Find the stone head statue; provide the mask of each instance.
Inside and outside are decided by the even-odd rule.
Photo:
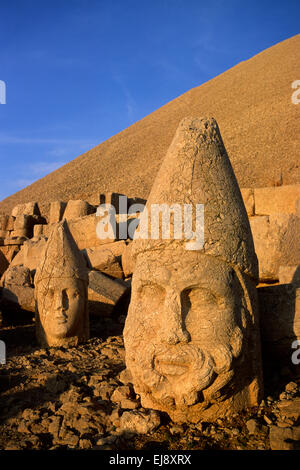
[[[84,259],[75,242],[70,232],[66,220],[56,225],[51,233],[46,246],[44,257],[36,272],[35,279],[36,321],[36,333],[38,341],[43,347],[56,346],[72,346],[89,339],[89,323],[87,303],[88,277],[87,269]]]
[[[150,217],[152,205],[159,204],[181,207],[188,205],[195,211],[197,204],[204,204],[204,236],[202,244],[196,243],[191,250],[192,241],[183,237],[163,238],[161,229],[159,236],[144,238],[134,237],[132,252],[135,262],[132,284],[132,295],[124,331],[126,365],[131,374],[135,390],[141,396],[142,406],[166,411],[175,422],[196,421],[203,419],[213,420],[223,415],[233,414],[244,408],[256,405],[261,400],[262,386],[261,363],[256,287],[258,268],[248,219],[239,189],[215,119],[185,118],[180,124],[154,183],[144,212],[152,225],[156,223]],[[170,223],[175,235],[175,216]]]

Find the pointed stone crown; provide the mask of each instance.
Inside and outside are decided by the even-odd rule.
[[[35,279],[35,285],[44,279],[55,278],[72,278],[79,279],[88,284],[88,272],[84,258],[77,246],[67,224],[66,219],[55,226],[50,235],[47,243],[44,257],[36,272]]]
[[[248,218],[239,187],[219,131],[218,125],[214,118],[197,118],[187,117],[181,121],[152,187],[146,206],[149,221],[152,204],[169,204],[192,205],[194,217],[196,213],[196,204],[204,204],[204,246],[199,252],[219,258],[254,278],[258,279],[258,264]],[[159,239],[155,240],[149,239],[134,239],[132,247],[132,254],[135,259],[140,253],[168,248],[184,247],[187,240],[183,239]]]

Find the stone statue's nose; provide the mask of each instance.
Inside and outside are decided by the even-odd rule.
[[[176,292],[172,290],[172,291],[167,292],[164,305],[164,310],[160,332],[162,341],[166,342],[171,345],[175,345],[178,343],[186,343],[190,341],[190,335],[185,329],[182,319],[181,302],[180,293]]]
[[[54,306],[56,311],[64,309],[63,308],[63,292],[57,291],[55,297],[55,304]]]

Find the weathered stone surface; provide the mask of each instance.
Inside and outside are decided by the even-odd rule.
[[[291,358],[293,353],[292,344],[295,340],[300,340],[300,288],[297,288],[291,284],[259,287],[258,292],[260,315],[261,336],[264,354],[264,361],[277,366],[291,365]]]
[[[289,418],[293,419],[294,422],[297,422],[300,417],[300,397],[297,397],[292,400],[283,400],[278,403],[278,407],[280,411],[281,416],[285,418]]]
[[[19,246],[0,246],[0,250],[4,255],[8,262],[9,264],[13,260],[17,253],[19,252],[20,248]]]
[[[94,270],[89,270],[89,288],[93,290],[99,294],[111,300],[116,304],[118,302],[128,289],[127,285],[116,280],[111,279],[105,275],[99,272]]]
[[[13,238],[22,238],[26,239],[27,238],[31,238],[33,235],[33,231],[29,229],[25,228],[21,229],[19,229],[11,231],[10,233],[10,237]]]
[[[93,269],[98,270],[102,272],[115,278],[123,279],[124,275],[120,262],[122,253],[123,253],[126,247],[125,241],[121,241],[112,243],[98,247],[90,248],[82,251],[87,261],[89,269]]]
[[[42,236],[45,229],[46,226],[47,228],[47,225],[40,224],[36,224],[33,229],[33,237],[37,237]]]
[[[24,215],[40,215],[40,211],[37,202],[30,202],[28,203],[23,204],[19,204],[13,208],[11,215],[14,217],[16,217],[23,214]]]
[[[146,411],[125,411],[122,415],[120,419],[120,430],[140,434],[146,434],[155,430],[159,426],[161,421],[160,416],[158,412],[154,410],[148,410]]]
[[[258,276],[257,262],[247,215],[238,186],[216,123],[214,119],[186,118],[181,122],[156,178],[146,205],[150,214],[152,204],[192,204],[194,223],[196,204],[204,204],[205,221],[204,244],[188,238],[163,240],[160,232],[158,239],[133,239],[132,255],[136,260],[132,284],[132,295],[124,331],[126,355],[126,365],[132,375],[135,392],[141,396],[142,406],[166,411],[174,421],[181,423],[190,421],[213,420],[236,413],[240,410],[258,404],[262,393],[262,380],[257,300],[255,281]],[[174,233],[174,217],[172,223]]]
[[[62,201],[54,201],[50,203],[49,222],[49,224],[57,223],[61,221],[63,217],[63,216],[67,203]]]
[[[4,246],[11,246],[13,245],[18,246],[23,245],[24,241],[26,241],[27,238],[23,236],[10,236],[10,237],[5,239],[4,242]]]
[[[251,188],[241,188],[241,192],[243,200],[248,216],[253,216],[255,212],[254,209],[254,190]]]
[[[128,385],[124,385],[126,386],[121,386],[115,389],[115,390],[111,396],[111,401],[112,401],[119,404],[121,408],[126,409],[136,409],[138,406],[138,401],[134,400],[132,388]]]
[[[7,259],[4,254],[0,250],[0,276],[1,278],[4,272],[5,272],[9,265],[9,263]]]
[[[9,237],[10,232],[5,230],[0,230],[0,237],[1,239],[5,239],[5,238]]]
[[[296,213],[297,209],[297,203],[300,199],[300,185],[285,185],[285,186],[258,188],[254,188],[255,208],[255,215],[267,215],[283,213],[287,214]]]
[[[290,266],[279,266],[279,280],[280,284],[287,284],[291,283],[297,287],[300,287],[300,264],[296,265]]]
[[[9,285],[11,286],[4,287],[2,291],[2,302],[7,305],[7,304],[15,310],[22,310],[30,312],[34,312],[35,310],[34,292],[34,288],[27,286]]]
[[[269,440],[270,438],[270,446],[271,450],[300,450],[300,426],[293,428],[282,428],[275,426],[271,426],[270,429]]]
[[[47,243],[47,239],[44,237],[37,240],[29,240],[25,242],[21,249],[15,257],[11,263],[11,266],[15,266],[21,264],[27,268],[31,271],[35,271],[39,265],[44,256],[45,251]]]
[[[39,342],[43,347],[76,345],[87,340],[89,336],[89,324],[87,302],[88,273],[83,256],[78,249],[69,229],[66,221],[58,224],[52,232],[46,246],[44,256],[36,272],[35,279],[36,319],[36,334]]]
[[[114,236],[109,236],[103,239],[98,238],[97,233],[97,226],[99,222],[99,218],[96,214],[92,214],[69,222],[69,228],[72,235],[77,245],[80,250],[95,247],[114,242],[117,238]]]
[[[116,214],[121,214],[119,213],[127,214],[128,206],[128,197],[123,194],[116,193],[112,192],[109,192],[104,194],[100,194],[100,204],[109,204],[114,207]]]
[[[32,216],[24,214],[21,214],[17,216],[14,223],[14,230],[25,229],[27,229],[32,230],[34,223],[34,219]]]
[[[125,278],[130,276],[133,274],[135,261],[134,260],[131,253],[132,249],[132,243],[130,242],[126,247],[122,255],[121,261],[122,265],[122,269],[124,273]]]
[[[82,200],[70,200],[68,202],[63,215],[63,218],[67,220],[68,221],[86,216],[95,212],[95,208],[87,202]]]
[[[2,293],[2,300],[3,304],[8,305],[13,309],[21,309],[27,311],[34,312],[35,305],[34,300],[34,290],[32,286],[32,282],[30,270],[22,265],[17,265],[15,266],[10,266],[5,272],[1,280],[1,285],[3,286]]]
[[[255,249],[259,262],[259,278],[261,282],[270,281],[275,281],[279,279],[279,265],[300,264],[300,240],[299,236],[300,230],[300,218],[292,214],[276,214],[269,216],[250,217],[250,222],[254,243]]]
[[[7,215],[4,215],[0,214],[0,230],[7,231],[13,230],[14,228],[15,217]]]
[[[10,265],[9,269],[6,271],[3,277],[2,282],[4,286],[12,285],[25,286],[29,286],[32,284],[30,270],[22,265],[13,265],[15,266]]]
[[[250,434],[256,434],[259,430],[260,427],[259,426],[256,419],[251,419],[246,422],[246,426],[249,433]]]

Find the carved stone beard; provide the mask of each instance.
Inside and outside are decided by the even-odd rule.
[[[143,256],[139,256],[132,284],[132,297],[124,332],[127,366],[132,374],[136,392],[141,394],[142,402],[149,406],[149,400],[158,404],[159,409],[190,406],[202,402],[205,408],[212,401],[224,400],[231,391],[231,385],[235,378],[236,369],[244,359],[243,350],[243,337],[251,320],[244,296],[243,290],[233,268],[222,261],[199,253],[183,251],[180,257],[173,252]]]

